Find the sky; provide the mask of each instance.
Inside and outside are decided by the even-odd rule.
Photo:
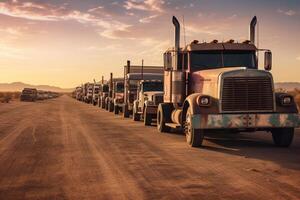
[[[214,39],[221,41],[232,39],[240,42],[248,39],[249,24],[251,19],[255,14],[258,18],[259,48],[270,49],[273,53],[273,67],[272,72],[276,82],[300,82],[300,0],[294,0],[180,0],[126,0],[120,1],[84,0],[0,0],[0,83],[19,82],[24,82],[32,84],[45,84],[69,88],[94,79],[100,80],[102,75],[108,78],[111,71],[116,76],[122,76],[122,68],[127,60],[131,60],[132,64],[141,64],[143,58],[145,65],[163,65],[163,52],[174,43],[174,28],[170,19],[174,15],[183,23],[185,28],[181,36],[181,46],[185,45],[196,39],[200,41],[210,41]],[[262,57],[259,68],[263,68]]]

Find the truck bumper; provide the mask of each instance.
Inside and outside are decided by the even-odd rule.
[[[275,113],[271,114],[198,114],[192,115],[192,127],[196,129],[239,129],[250,128],[248,129],[255,128],[268,128],[299,127],[300,125],[300,115],[295,113]]]
[[[147,106],[146,111],[147,114],[153,114],[153,115],[157,114],[157,112],[158,106]]]

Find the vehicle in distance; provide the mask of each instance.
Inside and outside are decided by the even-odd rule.
[[[33,88],[24,88],[21,93],[20,98],[21,101],[36,101],[38,96],[38,92],[37,89]]]
[[[92,99],[92,103],[95,107],[98,103],[98,101],[100,89],[100,84],[96,83],[93,85]]]
[[[105,100],[108,96],[109,92],[109,86],[108,84],[104,82],[104,77],[102,77],[102,81],[100,87],[98,102],[99,107],[101,107],[103,109],[107,109],[107,105],[108,106],[105,102]]]

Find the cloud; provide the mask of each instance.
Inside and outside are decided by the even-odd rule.
[[[142,23],[150,23],[152,20],[153,19],[158,17],[158,15],[150,15],[152,16],[145,17],[140,19],[139,22]]]
[[[20,2],[16,0],[8,2],[0,2],[0,14],[12,17],[35,21],[63,21],[74,20],[78,22],[83,24],[87,24],[95,27],[102,37],[107,37],[113,39],[112,32],[117,31],[122,31],[131,26],[122,22],[109,18],[106,12],[105,16],[99,16],[99,11],[104,7],[100,6],[88,10],[87,12],[83,12],[78,10],[71,10],[64,7],[66,5],[60,6],[56,6],[48,4],[40,4],[29,2]]]
[[[22,59],[23,60],[28,58],[21,52],[24,52],[24,49],[20,49],[8,46],[4,44],[0,44],[0,58],[18,59]]]
[[[164,12],[163,6],[165,3],[165,1],[161,0],[147,0],[143,1],[131,0],[127,0],[129,1],[125,1],[124,7],[128,10],[133,9],[147,11],[151,11]]]
[[[296,11],[292,10],[288,10],[286,11],[279,9],[278,8],[277,12],[288,16],[293,16],[297,14]]]

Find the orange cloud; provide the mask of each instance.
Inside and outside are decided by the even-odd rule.
[[[155,11],[162,12],[164,11],[163,6],[165,3],[165,1],[159,0],[152,0],[138,1],[140,2],[133,0],[128,0],[127,2],[126,0],[124,7],[129,10],[132,9],[142,10],[147,11]]]

